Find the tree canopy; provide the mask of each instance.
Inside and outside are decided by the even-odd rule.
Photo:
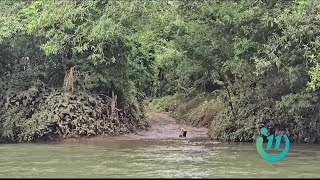
[[[182,93],[188,96],[201,93],[218,93],[225,103],[225,108],[212,122],[212,131],[214,138],[238,141],[252,141],[256,134],[256,128],[262,124],[293,134],[290,139],[296,141],[317,142],[320,138],[319,128],[320,44],[320,0],[293,0],[289,1],[273,0],[251,0],[151,1],[106,1],[98,0],[76,1],[43,1],[8,1],[0,1],[0,140],[6,142],[32,140],[51,134],[62,136],[99,134],[131,131],[123,130],[142,126],[144,110],[142,104],[142,99]],[[112,114],[116,109],[117,114],[114,119]],[[104,109],[105,104],[110,108]]]

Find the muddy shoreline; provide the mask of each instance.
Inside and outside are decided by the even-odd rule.
[[[118,136],[102,136],[74,138],[68,138],[63,140],[59,143],[67,143],[67,144],[71,143],[90,142],[101,143],[110,141],[129,140],[152,140],[156,139],[163,140],[190,140],[194,139],[203,140],[209,140],[208,132],[210,131],[207,128],[201,127],[200,128],[178,123],[175,119],[164,113],[150,112],[146,112],[146,119],[150,126],[145,130],[139,131],[134,133],[126,134]],[[179,137],[181,127],[185,127],[188,130],[187,137],[183,138]]]

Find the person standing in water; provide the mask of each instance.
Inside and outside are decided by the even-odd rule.
[[[181,131],[179,137],[186,137],[187,131],[187,129],[183,127],[182,126]]]

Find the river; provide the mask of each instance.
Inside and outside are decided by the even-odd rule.
[[[158,140],[112,140],[101,142],[64,143],[46,144],[0,144],[0,178],[86,178],[118,178],[122,177],[127,178],[200,178],[249,178],[256,177],[260,178],[267,177],[274,178],[278,177],[283,178],[313,178],[320,177],[320,145],[299,145],[293,144],[288,155],[282,161],[274,163],[267,162],[258,155],[254,143],[218,143],[208,140]]]

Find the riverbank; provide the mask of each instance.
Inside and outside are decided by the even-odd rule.
[[[212,93],[207,93],[191,95],[189,94],[179,94],[157,98],[148,101],[145,106],[150,110],[158,112],[164,112],[175,118],[180,122],[199,127],[205,127],[209,129],[210,138],[218,141],[237,142],[254,142],[257,137],[260,136],[259,131],[260,127],[266,127],[271,133],[276,135],[281,134],[287,134],[291,142],[298,143],[320,143],[320,136],[317,130],[319,125],[318,118],[320,114],[316,108],[318,96],[309,96],[301,100],[299,96],[293,95],[277,101],[271,99],[258,101],[251,98],[245,98],[238,96],[231,97],[232,102],[232,106],[228,105],[229,101],[225,100],[223,92],[219,91]]]
[[[166,96],[150,100],[145,103],[145,106],[148,111],[152,111],[160,113],[164,113],[173,118],[176,119],[178,123],[185,124],[189,126],[195,127],[203,129],[207,129],[207,134],[210,138],[214,137],[212,129],[212,122],[215,120],[219,113],[223,112],[226,108],[223,103],[218,97],[217,95],[202,94],[198,94],[197,96],[192,97],[181,94],[177,94],[172,96]],[[220,123],[223,124],[223,122]]]
[[[141,130],[134,133],[131,133],[118,136],[98,136],[87,138],[69,138],[62,140],[62,143],[70,143],[87,142],[91,141],[92,142],[99,142],[119,140],[130,140],[145,139],[143,140],[150,139],[189,139],[187,140],[196,139],[209,139],[209,132],[208,128],[202,127],[196,127],[182,123],[177,122],[177,120],[171,117],[167,113],[151,112],[146,112],[146,120],[150,126],[145,130]],[[185,127],[188,131],[186,138],[179,138],[180,130],[181,127]]]

